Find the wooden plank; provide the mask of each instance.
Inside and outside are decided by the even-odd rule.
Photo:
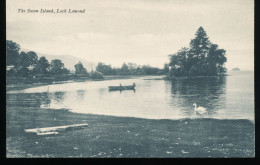
[[[25,132],[30,133],[39,133],[54,132],[60,131],[70,128],[81,127],[85,127],[89,125],[86,123],[82,123],[84,124],[77,124],[64,126],[52,127],[39,128],[29,129],[25,129]]]
[[[60,132],[48,132],[40,133],[38,132],[35,134],[40,135],[47,135],[58,134]]]

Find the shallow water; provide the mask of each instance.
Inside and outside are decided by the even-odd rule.
[[[228,72],[230,76],[224,77],[212,77],[182,78],[174,81],[164,80],[157,76],[149,76],[127,79],[100,81],[70,82],[63,84],[55,84],[20,90],[7,92],[7,106],[17,106],[30,105],[39,108],[62,109],[64,108],[76,113],[97,114],[117,116],[124,116],[154,119],[170,119],[193,118],[206,118],[229,119],[245,119],[254,120],[254,77],[253,72],[248,71]],[[108,86],[113,86],[121,84],[124,85],[130,85],[136,82],[136,91],[118,91],[108,92]],[[207,108],[207,113],[203,115],[199,115],[194,112],[193,102],[203,107]]]

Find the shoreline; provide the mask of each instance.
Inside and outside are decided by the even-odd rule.
[[[130,79],[144,77],[149,77],[156,76],[156,77],[160,76],[162,78],[154,78],[156,79],[150,78],[144,80],[170,80],[179,79],[194,78],[205,77],[209,77],[209,76],[205,76],[187,77],[180,77],[170,78],[165,75],[118,75],[112,76],[104,76],[104,79],[92,79],[89,77],[48,77],[36,78],[28,77],[30,78],[20,77],[5,77],[7,78],[6,85],[6,91],[10,91],[26,89],[28,88],[54,84],[62,84],[70,82],[76,82],[95,81],[102,81],[113,80],[126,79]],[[221,77],[219,76],[210,76],[211,77]]]
[[[62,84],[70,82],[76,82],[95,81],[103,81],[112,80],[127,79],[131,79],[143,77],[155,76],[159,76],[163,77],[159,80],[166,80],[165,75],[120,75],[117,75],[113,76],[104,76],[104,79],[92,79],[89,77],[49,77],[35,78],[29,77],[31,78],[17,77],[7,77],[6,86],[6,90],[9,91],[20,90],[35,87],[47,85],[56,84]]]
[[[207,76],[179,77],[175,77],[171,78],[166,75],[108,75],[104,76],[104,79],[92,79],[89,77],[81,77],[73,75],[65,75],[55,76],[39,77],[35,78],[31,77],[10,77],[6,76],[6,90],[9,91],[25,89],[27,88],[53,84],[61,84],[69,82],[74,82],[95,81],[102,81],[120,79],[129,79],[143,77],[155,76],[159,76],[162,78],[156,78],[156,80],[172,80],[177,79],[199,78],[203,77],[208,78],[217,77],[221,78],[231,76],[233,75],[228,74],[216,76]],[[251,71],[231,71],[234,72],[255,72],[250,70]]]

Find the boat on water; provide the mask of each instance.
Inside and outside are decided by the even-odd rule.
[[[108,86],[109,90],[110,91],[114,91],[121,90],[119,91],[124,90],[135,90],[135,86],[136,86],[134,82],[133,85],[126,86],[122,86],[121,84],[118,86]]]

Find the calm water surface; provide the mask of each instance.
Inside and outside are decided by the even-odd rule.
[[[170,119],[193,118],[207,118],[230,119],[245,119],[254,120],[254,76],[253,72],[248,71],[228,72],[230,76],[224,77],[213,77],[207,78],[203,77],[193,78],[184,78],[173,81],[158,79],[162,77],[154,76],[149,76],[122,80],[93,81],[81,82],[74,82],[62,84],[55,84],[22,90],[13,91],[7,92],[7,104],[21,104],[27,101],[37,104],[40,108],[60,109],[65,108],[75,113],[96,114],[119,116],[124,116],[154,119]],[[130,85],[135,82],[136,84],[136,90],[108,92],[108,86],[113,85]],[[201,115],[194,113],[193,103],[197,103],[197,105],[207,108],[207,114]]]

